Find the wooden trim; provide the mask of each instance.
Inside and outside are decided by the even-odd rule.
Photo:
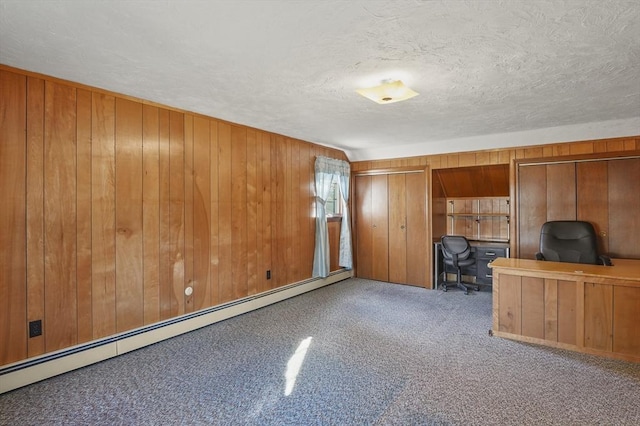
[[[392,174],[417,173],[425,172],[430,168],[427,166],[403,166],[405,167],[384,168],[359,171],[356,171],[351,174],[355,176],[379,175],[383,174],[387,175]]]
[[[631,151],[621,151],[609,153],[609,152],[604,153],[582,154],[553,157],[552,158],[546,157],[519,159],[514,160],[516,167],[535,165],[540,165],[583,162],[592,161],[614,160],[618,159],[635,158],[640,157],[640,150],[633,150]]]

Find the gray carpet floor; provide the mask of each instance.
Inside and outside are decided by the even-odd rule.
[[[350,279],[305,294],[100,363],[0,395],[0,425],[170,425],[636,425],[640,424],[640,365],[507,340],[488,335],[491,324],[491,293],[487,290],[466,296],[458,290],[444,292],[358,279]],[[287,396],[285,375],[293,357],[301,362],[294,386]],[[298,347],[304,340],[309,344],[303,359]]]

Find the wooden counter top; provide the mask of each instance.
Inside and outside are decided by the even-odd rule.
[[[565,274],[573,276],[578,275],[588,277],[613,279],[637,282],[640,287],[640,259],[612,259],[612,266],[569,263],[563,262],[541,261],[527,259],[505,258],[498,258],[488,266],[492,268],[507,270],[518,275],[534,273],[537,274],[552,274],[556,276],[559,274]]]

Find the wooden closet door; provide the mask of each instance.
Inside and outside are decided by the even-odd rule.
[[[607,161],[580,162],[576,166],[577,215],[577,220],[588,221],[593,224],[598,236],[598,248],[601,253],[609,253],[609,201],[608,166]]]
[[[406,227],[407,209],[407,204],[406,181],[405,174],[393,174],[388,176],[389,224],[389,281],[396,283],[406,283],[407,277],[407,231]]]
[[[427,236],[426,177],[424,172],[418,173],[410,173],[406,174],[406,192],[407,196],[406,201],[406,261],[407,268],[406,277],[406,283],[411,285],[426,286],[428,274],[428,262],[427,255],[429,242]]]
[[[389,281],[389,264],[388,260],[389,254],[389,223],[388,200],[388,181],[386,175],[377,175],[372,177],[372,222],[372,232],[373,236],[372,240],[371,255],[373,264],[372,269],[372,278],[376,280],[385,281]]]
[[[355,191],[356,239],[356,275],[361,278],[389,281],[389,240],[388,231],[389,227],[388,200],[388,187],[387,174],[371,176],[356,176],[355,183]]]
[[[545,222],[555,220],[576,220],[576,178],[575,163],[560,163],[558,164],[528,165],[520,166],[518,172],[518,257],[530,259],[535,258],[535,253],[539,251],[539,240],[541,227]]]
[[[372,192],[372,176],[356,176],[355,181],[355,200],[356,234],[356,275],[361,278],[373,279],[373,258],[372,254],[373,240],[373,215]]]
[[[608,177],[609,247],[608,253],[611,257],[626,258],[640,258],[640,158],[608,160]]]

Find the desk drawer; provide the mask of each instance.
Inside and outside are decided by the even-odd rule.
[[[499,257],[507,257],[507,248],[482,247],[476,247],[476,259],[487,259],[492,260]]]

